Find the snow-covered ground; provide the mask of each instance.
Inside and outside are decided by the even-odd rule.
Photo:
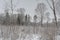
[[[43,27],[37,26],[36,27],[32,26],[16,26],[18,25],[12,26],[8,26],[0,25],[0,40],[45,40],[49,39],[48,35],[52,34],[52,36],[55,32],[54,28],[55,29],[56,28],[51,27],[53,28],[48,28],[47,30],[47,27]],[[57,36],[56,39],[58,37],[59,39],[60,37]]]

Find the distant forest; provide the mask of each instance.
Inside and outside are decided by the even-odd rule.
[[[51,3],[48,0],[46,0],[47,3],[48,4],[54,15],[54,18],[53,19],[51,19],[51,17],[50,17],[50,12],[46,12],[47,11],[47,7],[45,3],[38,3],[35,9],[34,9],[36,14],[33,16],[33,20],[35,21],[31,22],[31,19],[32,19],[31,15],[28,14],[25,14],[25,11],[26,11],[25,8],[20,8],[16,10],[17,14],[14,14],[15,12],[14,12],[14,4],[13,4],[13,0],[10,0],[11,7],[9,8],[9,6],[7,6],[7,4],[5,5],[4,14],[0,14],[0,23],[5,25],[11,25],[12,24],[13,25],[13,24],[17,24],[17,25],[28,25],[28,24],[34,24],[35,25],[35,24],[41,24],[42,27],[44,23],[43,21],[45,21],[46,20],[47,26],[49,23],[52,20],[52,22],[54,22],[56,26],[58,25],[58,21],[60,21],[60,18],[58,19],[58,17],[57,16],[60,16],[60,14],[59,13],[60,13],[60,9],[59,8],[60,8],[60,2],[59,2],[60,0],[56,0],[54,1],[54,0],[51,0]],[[39,22],[37,22],[39,20]],[[56,2],[56,1],[58,1]],[[59,12],[57,13],[57,12]],[[38,18],[40,18],[38,19]],[[37,0],[36,0],[37,1]],[[39,1],[39,0],[38,0]],[[51,4],[52,4],[52,5]]]

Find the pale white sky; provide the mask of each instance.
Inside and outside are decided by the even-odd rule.
[[[24,12],[33,16],[35,14],[35,10],[34,10],[37,7],[37,5],[39,2],[42,2],[45,3],[47,7],[47,11],[49,11],[50,13],[52,13],[51,9],[49,9],[49,7],[47,3],[46,0],[13,0],[14,7],[16,5],[15,9],[17,9],[17,8],[25,8],[26,9],[26,12]],[[0,13],[2,13],[4,11],[5,6],[7,4],[7,5],[10,5],[10,0],[0,0]],[[6,3],[7,2],[7,3]]]
[[[50,12],[51,14],[50,13],[51,16],[49,17],[53,18],[53,14],[51,9],[50,9],[48,4],[47,4],[46,0],[13,0],[13,5],[15,6],[14,9],[25,8],[26,12],[24,13],[29,14],[32,16],[37,13],[35,13],[35,9],[37,6],[37,4],[42,2],[46,4],[47,10],[46,12]],[[10,3],[11,5],[10,1],[12,0],[0,0],[0,13],[3,13],[6,6],[8,6],[9,9],[10,7]],[[50,2],[49,0],[50,4],[52,3]],[[14,12],[15,12],[15,11],[14,10]]]
[[[32,16],[35,14],[36,14],[34,9],[37,7],[37,4],[42,2],[46,4],[47,10],[46,12],[50,12],[50,14],[51,16],[49,17],[53,18],[53,13],[51,9],[49,7],[48,2],[47,4],[46,0],[13,0],[13,5],[17,7],[13,8],[15,9],[19,8],[17,9],[21,8],[25,8],[26,12],[24,13],[29,14]],[[10,0],[0,0],[0,13],[3,13],[5,8],[5,6],[9,6],[10,8]],[[50,4],[52,3],[50,2],[49,0]],[[7,3],[6,4],[6,2],[7,2]],[[15,11],[14,10],[14,12],[15,12]]]

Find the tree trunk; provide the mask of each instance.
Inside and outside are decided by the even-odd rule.
[[[47,28],[48,26],[48,20],[47,22]]]
[[[41,13],[41,27],[43,27],[43,15]]]
[[[53,11],[55,20],[56,27],[58,27],[57,22],[56,12],[55,9],[54,0],[52,0],[53,7]]]

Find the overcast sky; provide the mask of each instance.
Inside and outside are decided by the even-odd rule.
[[[37,4],[42,2],[46,5],[47,9],[46,13],[47,12],[50,12],[50,17],[53,18],[53,16],[54,18],[53,13],[48,4],[46,1],[47,0],[13,0],[13,5],[15,6],[14,9],[25,8],[26,11],[25,14],[30,14],[32,16],[37,13],[35,13],[35,9],[37,6]],[[12,0],[0,0],[0,13],[3,13],[5,8],[5,6],[9,6],[9,8],[11,3],[9,2]],[[51,4],[50,0],[49,3]],[[16,13],[15,10],[14,12]]]
[[[38,3],[41,2],[45,3],[47,6],[49,12],[51,13],[51,10],[50,10],[48,5],[46,1],[44,0],[39,0],[41,1],[37,0],[13,0],[14,5],[16,5],[15,9],[16,8],[25,8],[26,10],[25,14],[26,13],[32,15],[36,14],[35,13],[35,10],[34,10],[37,6]],[[11,1],[9,0],[0,0],[0,12],[1,14],[4,10],[6,4],[11,5],[10,4],[9,2]],[[7,2],[8,3],[6,3],[6,2]]]
[[[42,2],[45,3],[46,7],[47,7],[47,11],[45,12],[50,12],[50,14],[51,16],[49,17],[53,17],[53,15],[52,11],[49,7],[49,6],[46,1],[47,0],[13,0],[13,5],[15,6],[14,9],[25,8],[26,11],[25,14],[30,14],[32,16],[37,13],[35,13],[35,9],[37,6],[37,4]],[[10,7],[10,3],[11,5],[10,1],[12,0],[0,0],[0,13],[3,13],[6,6]],[[50,2],[49,0],[50,4],[52,3]],[[14,12],[15,12],[15,11],[14,10]]]

